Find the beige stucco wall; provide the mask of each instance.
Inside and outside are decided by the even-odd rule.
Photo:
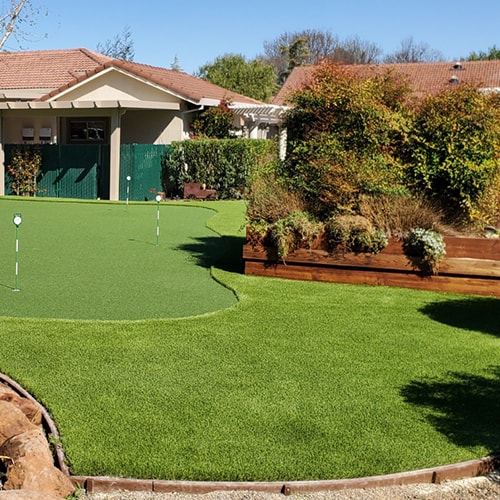
[[[22,116],[5,116],[4,113],[3,124],[3,142],[7,144],[17,144],[23,142],[22,132],[24,128],[34,128],[35,134],[35,138],[34,143],[39,143],[39,133],[41,128],[51,128],[53,142],[57,135],[57,118],[54,116],[42,116],[34,114]]]
[[[123,144],[137,143],[148,144],[169,144],[173,141],[181,140],[183,127],[183,121],[179,112],[167,111],[129,110],[121,117],[121,124],[122,134],[121,139]]]
[[[58,100],[71,101],[91,101],[120,100],[143,101],[153,101],[175,103],[180,103],[180,99],[173,95],[148,83],[127,75],[114,71],[99,75],[93,79],[87,80],[84,85],[77,86],[62,94]]]

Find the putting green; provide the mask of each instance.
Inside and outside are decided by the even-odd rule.
[[[0,206],[0,316],[105,320],[137,320],[149,318],[173,318],[204,314],[232,306],[237,300],[232,292],[212,279],[210,272],[210,254],[213,258],[223,251],[221,237],[205,227],[207,219],[214,215],[213,211],[197,207],[160,204],[157,222],[157,204],[89,203],[1,198]],[[16,227],[13,221],[14,213],[22,213],[22,221],[18,230],[18,273],[16,278]],[[20,291],[14,291],[17,282]]]

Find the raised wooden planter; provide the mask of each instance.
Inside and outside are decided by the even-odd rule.
[[[392,286],[469,294],[487,295],[500,297],[500,238],[475,238],[445,237],[446,255],[440,264],[438,276],[425,276],[415,267],[403,251],[401,242],[393,241],[378,254],[343,254],[333,255],[321,249],[299,249],[287,255],[284,262],[279,260],[275,249],[248,242],[243,249],[243,258],[245,262],[245,274],[293,279],[344,283]]]

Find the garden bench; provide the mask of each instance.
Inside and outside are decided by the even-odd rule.
[[[186,199],[206,199],[208,200],[217,198],[217,191],[213,189],[206,189],[205,185],[200,183],[184,183],[183,198]]]

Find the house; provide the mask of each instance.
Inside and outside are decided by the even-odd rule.
[[[57,166],[52,167],[54,184],[69,178],[72,168],[74,184],[89,176],[90,171],[95,173],[97,187],[91,190],[89,196],[118,200],[123,189],[124,173],[121,164],[123,144],[164,145],[189,138],[190,124],[197,113],[224,100],[230,102],[241,128],[248,137],[266,137],[271,127],[275,127],[282,107],[266,104],[223,88],[182,72],[116,59],[82,48],[75,49],[17,52],[0,52],[0,195],[6,194],[6,151],[19,144],[41,145],[58,145],[57,159],[52,160]],[[61,154],[70,155],[71,161],[61,162]],[[83,155],[89,155],[89,159],[81,163]]]
[[[356,74],[367,77],[386,74],[387,72],[401,76],[410,86],[416,96],[435,94],[447,87],[459,85],[463,83],[472,84],[485,91],[500,91],[500,60],[487,60],[489,61],[437,62],[428,63],[424,62],[392,64],[362,65],[350,65],[344,66]],[[315,70],[315,66],[299,66],[294,68],[285,83],[272,101],[274,105],[281,106],[286,103],[292,93],[311,81],[312,76]]]

